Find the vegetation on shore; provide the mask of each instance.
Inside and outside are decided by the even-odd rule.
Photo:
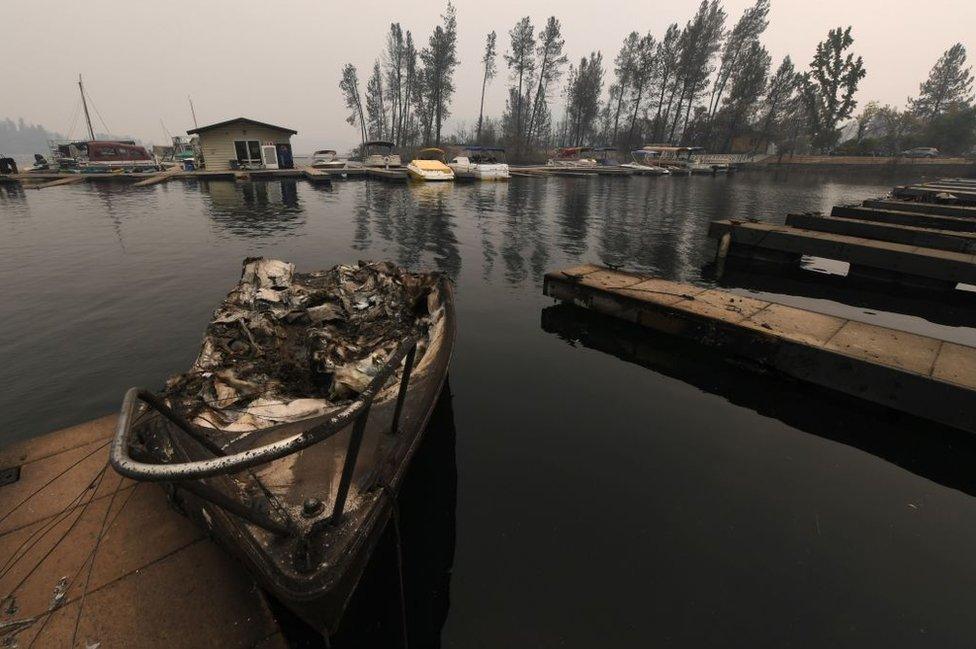
[[[349,123],[359,128],[362,139],[385,139],[401,147],[473,142],[506,145],[514,159],[531,159],[556,146],[609,145],[624,151],[651,142],[702,146],[714,152],[779,152],[890,155],[913,146],[933,146],[945,153],[968,153],[976,143],[976,107],[973,100],[973,79],[963,45],[956,43],[943,54],[905,110],[870,102],[856,115],[858,86],[867,74],[862,58],[855,53],[852,27],[830,29],[805,69],[798,69],[789,54],[775,66],[761,39],[769,23],[770,0],[757,0],[731,26],[721,0],[703,0],[694,15],[682,26],[674,22],[660,36],[630,32],[611,62],[598,50],[570,63],[565,53],[560,20],[551,15],[538,33],[529,16],[523,17],[508,32],[508,46],[502,54],[508,81],[506,106],[502,116],[484,115],[484,92],[499,71],[497,32],[488,32],[478,74],[482,81],[481,108],[472,128],[461,123],[449,136],[442,128],[449,115],[457,66],[457,13],[451,2],[423,48],[417,49],[411,33],[394,22],[365,86],[360,83],[358,70],[350,63],[343,67],[340,87],[350,110]],[[565,105],[560,116],[553,115],[553,102],[560,95]]]

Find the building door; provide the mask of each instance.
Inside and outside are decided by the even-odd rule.
[[[277,155],[279,168],[284,169],[290,169],[294,168],[294,163],[291,145],[287,143],[280,143],[276,145],[277,147]]]
[[[277,150],[275,145],[265,145],[261,147],[264,167],[268,169],[279,169],[279,162],[277,154]]]

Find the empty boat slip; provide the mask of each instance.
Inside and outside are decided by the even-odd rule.
[[[893,209],[851,206],[834,206],[830,216],[881,222],[902,225],[966,232],[976,232],[976,219],[952,215],[946,215],[901,209]]]
[[[549,297],[670,334],[693,339],[735,357],[744,358],[788,376],[971,432],[976,430],[976,348],[834,316],[827,315],[718,290],[589,265],[546,274],[543,291]]]
[[[786,219],[786,225],[798,228],[911,245],[967,253],[976,253],[976,232],[963,232],[905,225],[897,225],[879,222],[814,214],[789,214]]]
[[[729,256],[789,263],[798,261],[802,254],[847,262],[851,265],[851,273],[873,279],[946,288],[954,288],[957,283],[976,284],[976,255],[845,235],[803,229],[768,223],[725,220],[711,222],[709,236],[718,240],[729,234]]]

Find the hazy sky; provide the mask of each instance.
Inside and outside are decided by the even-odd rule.
[[[337,85],[341,66],[348,61],[358,66],[363,83],[380,51],[390,22],[399,21],[423,45],[445,4],[427,0],[409,3],[360,0],[349,4],[320,1],[172,0],[151,3],[131,0],[1,0],[0,35],[5,61],[0,67],[0,117],[21,117],[65,133],[78,100],[77,75],[83,73],[89,94],[110,130],[158,143],[167,141],[160,120],[173,135],[193,128],[186,97],[192,95],[200,125],[241,115],[290,127],[300,132],[293,142],[299,154],[325,145],[345,149],[357,141],[357,131],[344,122],[346,112]],[[817,44],[833,26],[852,24],[856,52],[863,56],[868,74],[857,97],[862,104],[871,99],[902,106],[944,49],[962,41],[976,63],[976,2],[969,0],[772,0],[770,26],[762,38],[776,65],[786,53],[805,69]],[[486,32],[496,30],[501,52],[508,47],[507,31],[526,12],[538,26],[551,14],[561,19],[568,55],[574,59],[599,48],[611,62],[624,36],[632,29],[660,36],[670,22],[687,22],[697,6],[697,0],[601,0],[487,1],[457,0],[460,64],[448,133],[459,120],[469,123],[477,119],[481,77],[479,62]],[[503,109],[506,72],[499,56],[499,73],[486,96],[486,113],[498,116]],[[732,24],[751,0],[725,0]],[[72,135],[80,135],[84,128],[79,121]]]

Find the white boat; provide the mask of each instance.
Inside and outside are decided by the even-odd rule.
[[[314,152],[310,166],[317,169],[343,169],[346,165],[346,161],[338,159],[336,150],[320,150]]]
[[[437,148],[426,148],[418,152],[418,157],[411,161],[406,168],[411,179],[422,181],[453,181],[455,177],[454,171],[444,161],[444,151]]]
[[[487,147],[475,146],[464,149],[465,155],[454,157],[448,165],[454,172],[456,177],[470,177],[480,180],[508,180],[510,176],[508,164],[499,160],[505,149],[494,147]]]
[[[394,143],[386,141],[369,141],[364,144],[364,153],[363,166],[374,168],[398,168],[402,166],[401,158],[399,154],[393,153]]]
[[[645,175],[667,175],[671,172],[666,168],[656,163],[660,155],[655,152],[638,149],[631,152],[632,162],[622,164],[621,167],[627,168],[633,170],[637,173]]]
[[[715,175],[721,173],[727,173],[732,169],[728,163],[714,163],[702,161],[705,151],[702,147],[689,147],[654,145],[645,146],[642,150],[658,154],[658,164],[667,168],[673,172],[677,172]]]

